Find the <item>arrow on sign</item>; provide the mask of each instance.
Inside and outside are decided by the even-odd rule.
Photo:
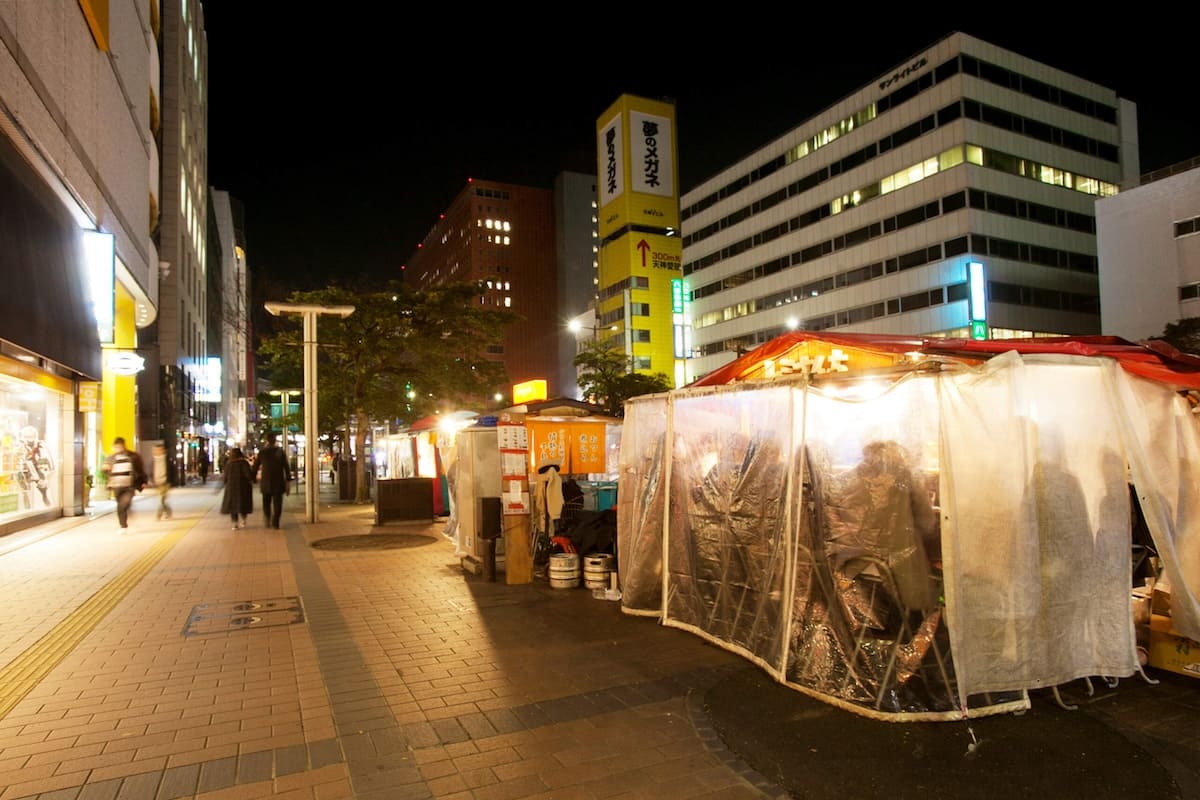
[[[650,250],[650,246],[646,240],[642,239],[636,246],[641,252],[642,266],[646,268],[646,253]]]

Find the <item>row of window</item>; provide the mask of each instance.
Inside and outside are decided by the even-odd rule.
[[[484,197],[502,200],[510,200],[510,192],[503,190],[497,190],[481,187],[475,187],[474,192],[476,196]]]
[[[600,315],[599,320],[599,327],[605,327],[624,319],[625,316],[624,307],[622,306]],[[629,303],[631,316],[650,316],[650,305],[647,303],[635,303]]]
[[[1181,221],[1175,223],[1175,237],[1178,238],[1196,233],[1200,233],[1200,216]]]
[[[851,308],[804,320],[801,328],[816,331],[864,322],[881,317],[910,312],[937,305],[967,300],[969,284],[962,282]],[[988,282],[988,303],[1001,303],[1087,314],[1099,316],[1099,300],[1098,296],[997,282]],[[787,330],[789,326],[774,326],[741,337],[726,339],[699,346],[696,350],[697,356],[708,356],[731,351],[740,353],[774,338]]]
[[[965,192],[961,191],[910,209],[839,236],[809,246],[692,290],[691,297],[696,300],[803,263],[809,262],[846,248],[963,208],[968,204],[973,208],[1053,226],[1095,234],[1094,217],[976,189]],[[697,261],[684,264],[683,273],[689,275],[710,265],[708,258],[713,263],[737,253],[725,253],[736,245]],[[1051,256],[1040,248],[1035,255],[1031,250],[1029,263],[1040,263]],[[1062,266],[1064,260],[1055,253],[1053,266]],[[1067,259],[1069,269],[1077,268],[1069,265],[1083,263],[1077,258]]]
[[[930,88],[962,72],[1026,95],[1113,124],[1117,122],[1116,108],[961,53],[940,65],[934,71],[925,73],[871,104],[818,133],[811,138],[681,210],[681,219],[685,220],[766,177],[784,166],[812,153],[888,110],[893,109]]]
[[[608,286],[602,289],[596,297],[600,300],[606,300],[612,297],[622,294],[625,289],[649,289],[649,281],[648,277],[642,276],[631,276]]]
[[[1186,300],[1200,299],[1200,284],[1190,284],[1179,288],[1179,298],[1181,301]]]
[[[768,228],[718,251],[683,265],[685,275],[775,239],[783,235],[823,220],[827,217],[930,177],[965,162],[1090,194],[1097,193],[1107,197],[1118,193],[1115,185],[1082,176],[1000,152],[968,144],[950,148],[940,154],[886,177],[880,181],[817,207],[806,213]],[[1059,209],[1009,198],[1013,202],[1038,207],[1039,221],[1057,218]],[[1088,227],[1094,233],[1094,220],[1088,216]],[[862,241],[872,237],[864,236]]]
[[[1095,274],[1098,269],[1098,258],[1094,256],[976,234],[972,234],[908,252],[888,259],[823,277],[815,281],[706,313],[693,321],[693,327],[698,329],[824,294],[830,291],[858,284],[969,252],[1033,264]]]

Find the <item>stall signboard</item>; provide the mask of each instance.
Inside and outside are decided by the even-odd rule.
[[[601,420],[584,421],[550,420],[527,420],[530,443],[530,467],[535,470],[549,463],[558,464],[560,474],[587,474],[602,473],[606,471],[606,423]]]
[[[513,386],[513,404],[520,404],[547,399],[547,381],[544,379],[537,379],[515,384]]]
[[[501,419],[497,423],[497,444],[500,455],[501,471],[501,506],[503,515],[524,515],[530,513],[529,475],[526,467],[529,449],[528,433],[524,423]]]

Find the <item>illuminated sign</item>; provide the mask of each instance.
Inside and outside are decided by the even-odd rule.
[[[986,285],[983,265],[978,262],[969,262],[967,265],[968,269],[970,316],[971,321],[986,321]]]
[[[672,119],[667,116],[648,113],[640,110],[630,110],[630,124],[632,187],[633,191],[668,197],[675,197]]]
[[[537,379],[513,385],[513,403],[518,404],[547,399],[547,381],[544,379]]]
[[[672,313],[683,314],[683,296],[682,279],[678,279],[671,280],[672,306]]]
[[[97,412],[100,410],[100,398],[101,384],[97,382],[80,382],[78,385],[78,411],[82,413]]]
[[[849,371],[849,356],[839,348],[834,348],[827,354],[823,353],[809,354],[799,353],[793,358],[767,359],[762,362],[763,377],[768,378],[793,374],[817,375]]]
[[[979,320],[973,320],[971,323],[971,338],[974,340],[988,340],[988,325],[985,321]]]
[[[622,194],[624,177],[623,142],[623,132],[621,124],[621,115],[617,113],[600,131],[598,137],[598,163],[601,168],[600,175],[600,203],[602,207]]]
[[[131,351],[120,351],[115,350],[107,352],[106,365],[109,370],[118,375],[134,375],[144,370],[145,359]]]
[[[205,362],[195,365],[189,365],[187,369],[196,386],[195,399],[200,402],[220,403],[221,399],[222,375],[222,363],[220,357],[210,357]]]
[[[99,335],[99,341],[103,344],[110,344],[114,342],[115,296],[114,289],[115,237],[111,234],[94,231],[84,231],[82,238],[84,248],[85,268],[89,290],[91,307]]]

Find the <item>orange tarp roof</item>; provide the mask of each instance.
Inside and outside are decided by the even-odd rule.
[[[793,349],[807,342],[822,342],[832,346],[897,355],[914,352],[957,358],[967,361],[983,361],[995,355],[1014,350],[1022,354],[1046,354],[1051,353],[1116,359],[1124,369],[1134,374],[1182,389],[1200,390],[1200,357],[1181,352],[1161,339],[1137,343],[1111,336],[1089,336],[1013,339],[972,340],[878,334],[865,334],[795,331],[782,334],[696,381],[691,386],[723,385],[759,376],[763,362],[786,357]]]

